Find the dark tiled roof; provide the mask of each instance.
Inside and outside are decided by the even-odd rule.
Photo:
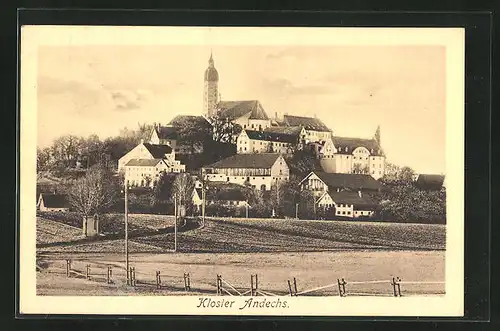
[[[276,161],[280,155],[275,153],[259,153],[257,154],[237,154],[227,158],[219,161],[215,163],[204,167],[205,168],[252,168],[267,169],[271,168]]]
[[[155,166],[160,162],[163,160],[159,159],[155,159],[132,159],[124,166],[146,166],[150,167]]]
[[[378,143],[375,139],[364,139],[360,138],[340,137],[333,137],[332,139],[335,147],[337,148],[339,154],[352,154],[353,150],[359,147],[364,147],[373,155],[383,155],[383,151]],[[347,151],[345,150],[347,146]]]
[[[296,136],[300,135],[301,131],[302,131],[302,127],[298,126],[283,126],[281,127],[269,127],[264,129],[263,131],[267,132],[283,134],[291,135]]]
[[[160,126],[156,128],[156,130],[157,134],[160,139],[177,139],[177,132],[175,128],[171,126]]]
[[[260,140],[276,142],[295,143],[299,142],[298,141],[298,136],[294,135],[264,131],[259,131],[245,130],[246,133],[250,139],[255,140]]]
[[[361,198],[357,192],[347,191],[343,191],[339,192],[333,192],[329,193],[333,201],[338,204],[345,204],[354,205],[354,207],[359,206],[357,207],[366,206],[377,206],[377,203],[368,197],[362,194]]]
[[[44,206],[48,208],[69,208],[69,203],[65,196],[66,195],[58,194],[42,193],[41,196],[43,200]]]
[[[306,130],[321,131],[326,132],[326,131],[330,132],[331,131],[320,119],[311,117],[305,117],[288,115],[284,115],[284,122],[288,126],[303,126]]]
[[[330,173],[315,171],[314,173],[326,184],[332,189],[343,188],[355,190],[376,190],[381,189],[382,186],[381,183],[376,180],[371,176],[366,174],[352,174],[334,173]]]
[[[439,190],[443,187],[445,177],[443,175],[427,174],[420,174],[417,179],[415,183],[416,186],[421,189],[428,190]]]
[[[258,100],[247,100],[245,101],[222,101],[218,103],[219,114],[222,118],[226,118],[232,120],[239,118],[251,112],[250,119],[270,120],[266,113],[261,104]]]
[[[169,154],[172,152],[172,148],[170,146],[166,145],[156,145],[148,143],[143,143],[143,144],[155,159],[161,159],[165,157],[165,154]]]

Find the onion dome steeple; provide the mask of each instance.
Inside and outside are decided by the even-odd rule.
[[[209,61],[208,60],[209,65],[205,72],[204,79],[205,81],[209,81],[218,82],[219,78],[219,76],[217,70],[215,69],[213,57],[211,52],[210,56]]]

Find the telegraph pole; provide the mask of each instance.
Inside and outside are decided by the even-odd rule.
[[[125,261],[126,267],[127,281],[127,285],[130,285],[129,268],[129,261],[128,240],[128,182],[129,181],[125,180],[125,195],[124,199],[125,207]]]
[[[201,173],[202,191],[202,226],[200,227],[204,228],[205,224],[205,218],[206,200],[206,184],[204,170],[202,167]]]
[[[178,251],[177,250],[177,226],[178,218],[177,201],[177,194],[174,194],[174,209],[175,215],[174,232],[174,252]]]
[[[202,228],[204,227],[205,223],[205,217],[206,199],[206,189],[204,181],[202,181]]]

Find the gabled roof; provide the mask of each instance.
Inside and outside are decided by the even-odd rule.
[[[125,166],[140,166],[153,167],[157,165],[158,163],[162,162],[162,159],[158,159],[157,158],[153,159],[132,159],[128,162],[127,162]]]
[[[266,132],[274,133],[291,135],[295,136],[299,136],[303,128],[300,126],[283,126],[281,127],[269,127],[264,129],[263,131]]]
[[[358,192],[346,191],[339,192],[333,192],[329,193],[333,201],[337,204],[345,204],[354,205],[354,207],[369,206],[377,206],[377,203],[370,198],[365,195],[359,196]]]
[[[219,111],[219,115],[223,118],[226,118],[230,120],[234,120],[243,116],[249,113],[251,113],[249,118],[251,119],[270,120],[266,113],[261,104],[258,100],[246,100],[244,101],[220,101],[217,107]]]
[[[334,145],[337,149],[339,154],[351,154],[356,148],[360,147],[364,147],[373,155],[383,155],[383,151],[377,141],[374,139],[353,138],[347,137],[333,137],[332,140]],[[345,150],[347,146],[347,151]]]
[[[259,140],[276,142],[297,143],[298,139],[297,135],[292,135],[288,134],[271,132],[265,131],[261,131],[245,130],[246,133],[249,138],[253,140]]]
[[[382,188],[381,183],[376,180],[371,176],[366,174],[352,174],[334,173],[330,173],[315,171],[307,175],[301,183],[310,176],[314,173],[329,187],[332,191],[338,188],[342,188],[354,190],[377,190]]]
[[[46,193],[41,193],[40,195],[43,200],[43,203],[45,207],[50,208],[69,208],[69,203],[65,195],[60,194]]]
[[[169,154],[172,152],[172,148],[170,146],[166,145],[156,145],[148,143],[143,143],[143,144],[150,153],[155,159],[160,159],[164,158],[165,154]]]
[[[283,122],[288,126],[303,126],[307,130],[320,131],[325,132],[329,132],[331,131],[320,119],[311,117],[294,116],[290,115],[284,115],[284,119]]]
[[[177,139],[178,136],[175,128],[171,126],[160,126],[155,128],[157,134],[160,139]]]
[[[268,169],[272,167],[276,161],[280,156],[280,154],[272,153],[258,153],[256,154],[237,154],[219,161],[203,168],[251,168]]]
[[[419,174],[415,184],[418,188],[425,190],[439,190],[443,187],[445,176],[441,175],[431,174]]]

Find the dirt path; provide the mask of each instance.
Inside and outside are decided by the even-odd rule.
[[[154,285],[156,271],[160,271],[165,289],[156,290],[153,285],[143,285],[133,288],[125,286],[124,257],[120,254],[45,254],[40,257],[45,269],[37,274],[37,290],[40,295],[175,295],[183,294],[184,283],[183,274],[190,273],[192,294],[215,294],[217,273],[221,275],[233,286],[240,289],[250,289],[250,274],[257,274],[259,278],[259,288],[277,294],[288,294],[287,280],[296,278],[299,292],[305,290],[333,283],[339,278],[344,278],[348,283],[347,288],[349,292],[370,293],[377,295],[391,295],[392,291],[389,281],[392,277],[399,276],[405,281],[421,281],[444,282],[444,251],[367,251],[276,253],[181,253],[159,254],[131,254],[130,265],[135,267],[137,280]],[[112,266],[115,284],[109,285],[104,282],[70,278],[65,277],[65,258],[71,258],[75,269],[84,270],[86,264],[91,264],[92,273],[105,275],[108,264]],[[444,283],[403,285],[402,290],[405,295],[444,294]],[[334,287],[314,293],[318,295],[338,295],[337,289]],[[348,284],[352,282],[371,281],[373,280],[388,280],[385,284]]]

